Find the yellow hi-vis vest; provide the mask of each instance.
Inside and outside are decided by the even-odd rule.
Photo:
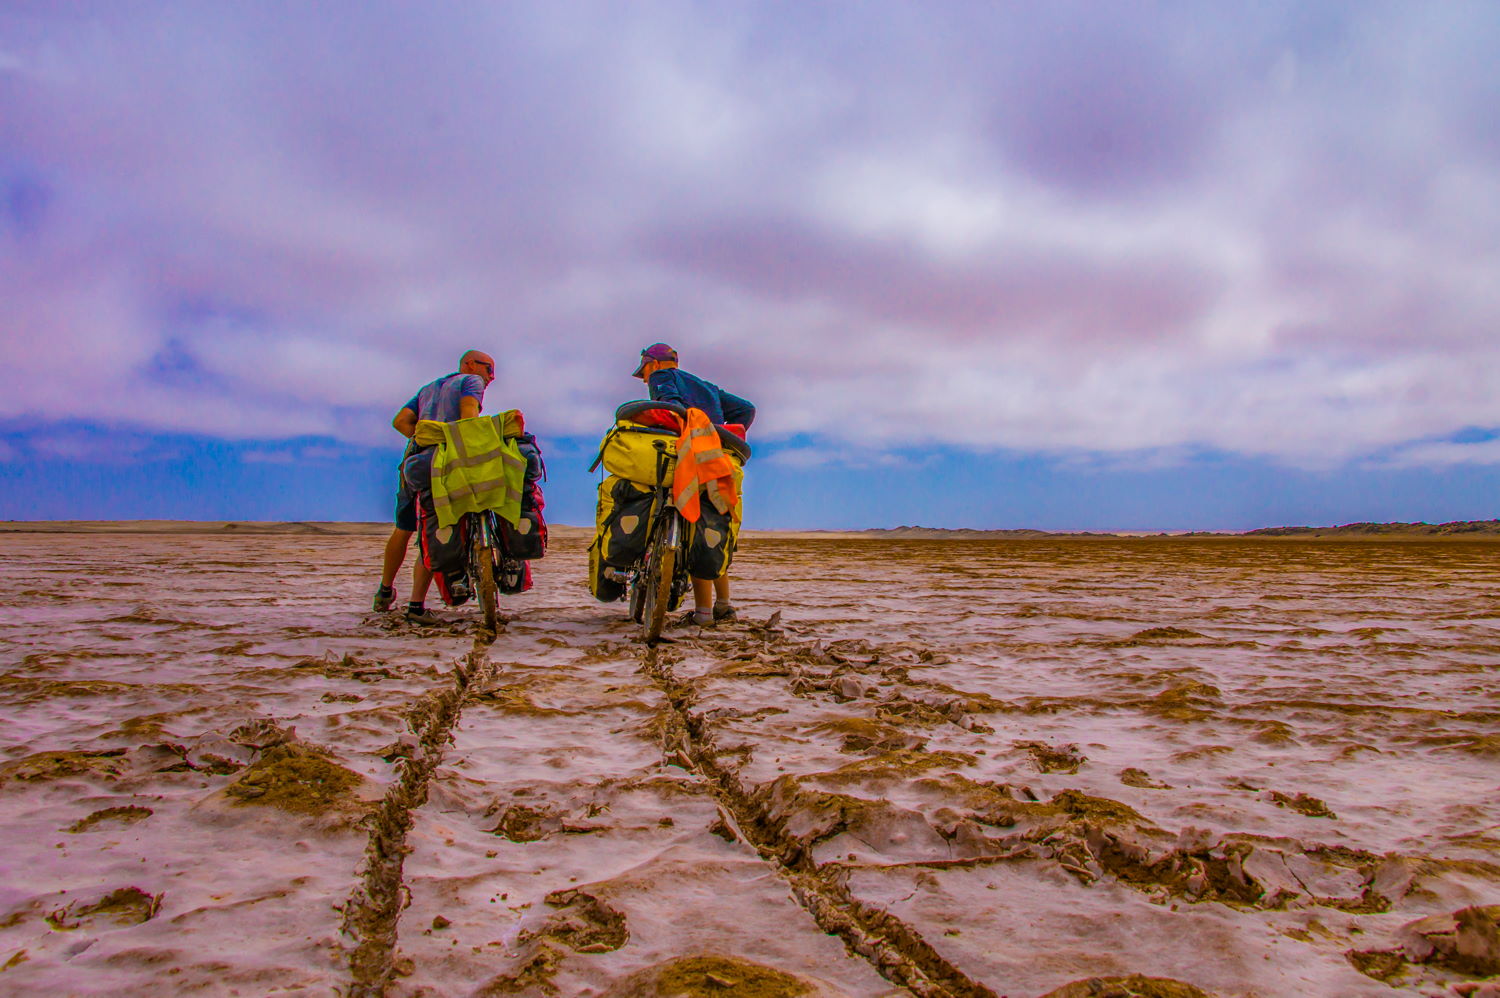
[[[453,526],[465,513],[492,510],[513,525],[518,521],[526,464],[515,440],[503,435],[509,412],[494,416],[481,416],[449,422],[419,420],[414,438],[418,445],[437,444],[432,466],[432,494],[439,527]]]

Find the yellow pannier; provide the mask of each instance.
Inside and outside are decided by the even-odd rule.
[[[599,457],[607,474],[648,486],[657,484],[656,476],[658,451],[655,444],[660,443],[665,447],[667,458],[664,470],[665,481],[670,482],[675,469],[677,442],[677,434],[671,431],[645,427],[627,420],[620,420],[605,436],[601,442]]]

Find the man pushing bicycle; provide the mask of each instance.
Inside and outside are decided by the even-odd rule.
[[[651,400],[671,402],[690,410],[696,409],[705,414],[709,423],[743,435],[755,418],[756,410],[752,403],[680,368],[676,350],[664,343],[655,343],[641,351],[641,360],[633,376],[646,383]],[[731,602],[728,571],[732,548],[725,560],[722,574],[712,578],[691,577],[695,608],[683,620],[700,626],[709,626],[716,622],[735,619],[737,613]]]

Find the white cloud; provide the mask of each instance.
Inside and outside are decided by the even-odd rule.
[[[1469,443],[1437,442],[1418,444],[1405,447],[1381,463],[1388,466],[1402,468],[1439,468],[1468,465],[1481,466],[1500,465],[1500,438],[1485,441]]]

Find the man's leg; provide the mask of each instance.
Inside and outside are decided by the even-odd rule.
[[[410,492],[413,521],[419,526],[436,515],[430,492],[430,455],[415,455],[405,466],[406,484]],[[441,619],[426,609],[425,602],[432,580],[432,573],[419,547],[419,555],[413,566],[413,588],[405,617],[410,621],[426,624],[440,623]],[[424,533],[424,538],[430,537]]]
[[[692,616],[692,622],[701,626],[717,621],[735,619],[736,613],[730,601],[728,572],[713,580],[692,577],[692,582],[695,607]]]
[[[694,597],[695,613],[707,614],[711,618],[715,585],[715,580],[701,579],[693,576],[692,582]]]
[[[396,597],[393,582],[405,556],[411,533],[398,525],[392,532],[386,543],[383,559],[382,579],[374,596],[372,607],[375,612],[382,613],[390,609]]]
[[[423,603],[431,585],[432,573],[419,557],[413,565],[413,579],[412,602],[418,604]]]
[[[712,613],[714,621],[732,620],[736,619],[737,613],[730,601],[730,588],[728,570],[717,579],[713,581],[714,601],[712,609]]]
[[[401,566],[404,561],[413,532],[396,527],[392,532],[385,547],[382,580],[382,587],[387,588],[391,587]]]

